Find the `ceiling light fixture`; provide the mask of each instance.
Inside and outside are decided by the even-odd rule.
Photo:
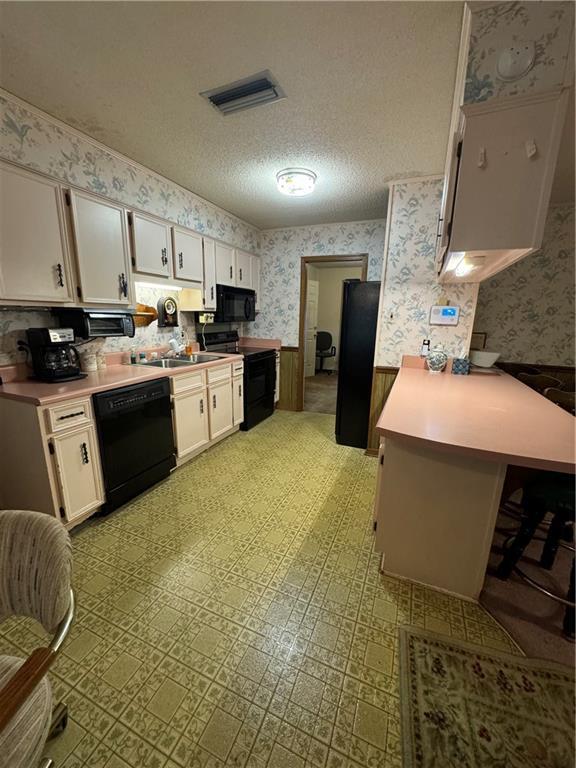
[[[302,196],[307,195],[313,192],[317,176],[314,172],[303,168],[287,168],[277,173],[276,178],[278,189],[284,194],[291,196]]]

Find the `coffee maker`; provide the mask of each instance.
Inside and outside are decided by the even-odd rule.
[[[28,346],[30,352],[35,379],[46,382],[59,382],[85,378],[86,374],[80,373],[80,360],[77,350],[73,345],[74,333],[71,328],[31,328],[26,330]]]

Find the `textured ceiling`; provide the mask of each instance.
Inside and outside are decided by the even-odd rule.
[[[0,84],[13,93],[250,222],[263,228],[384,217],[387,181],[399,176],[433,174],[443,170],[463,6],[458,2],[185,3],[11,2],[0,4]],[[199,96],[199,92],[250,75],[269,67],[287,93],[286,101],[224,117]],[[280,195],[275,188],[275,172],[287,166],[307,166],[318,173],[317,191],[309,198],[291,199]]]

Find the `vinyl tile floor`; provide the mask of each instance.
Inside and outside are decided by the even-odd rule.
[[[106,518],[97,519],[72,534],[78,617],[51,675],[56,700],[66,701],[71,716],[65,733],[46,746],[59,768],[167,768],[239,766],[282,768],[373,768],[401,766],[397,626],[407,623],[493,648],[516,650],[506,634],[482,607],[379,574],[377,554],[373,552],[372,513],[377,459],[333,442],[333,419],[319,414],[278,412],[255,429],[232,436],[173,473],[170,479]],[[10,619],[0,626],[0,653],[24,655],[42,642],[43,634],[26,619]]]

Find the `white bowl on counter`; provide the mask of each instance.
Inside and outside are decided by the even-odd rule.
[[[484,368],[489,368],[493,366],[499,358],[501,353],[487,351],[485,350],[471,350],[469,357],[471,364]]]

